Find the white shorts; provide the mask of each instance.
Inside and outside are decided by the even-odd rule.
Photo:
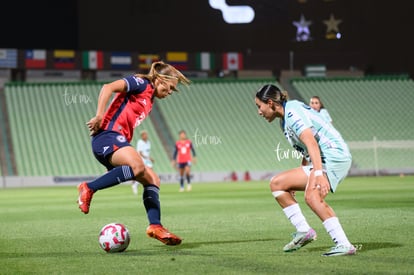
[[[144,159],[143,157],[144,165],[150,168],[154,167],[153,166],[153,164],[151,160],[147,159]]]
[[[332,194],[335,191],[337,187],[345,178],[347,176],[352,163],[352,159],[348,159],[350,160],[338,161],[328,161],[324,164],[323,165],[323,170],[327,175],[330,185]],[[310,173],[313,168],[312,164],[306,166],[302,166],[303,170],[309,178],[310,174]]]

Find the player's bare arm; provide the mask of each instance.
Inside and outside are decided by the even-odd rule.
[[[308,187],[314,189],[319,189],[321,198],[325,198],[328,193],[330,189],[330,185],[328,181],[324,175],[314,175],[315,171],[322,171],[322,163],[320,150],[317,142],[310,128],[307,128],[301,133],[300,138],[307,148],[311,161],[313,165],[313,175],[309,179]]]
[[[94,135],[99,131],[106,108],[113,93],[126,91],[126,84],[124,80],[117,80],[108,84],[104,84],[101,89],[98,99],[97,109],[95,117],[91,118],[87,123],[90,133],[90,135]]]

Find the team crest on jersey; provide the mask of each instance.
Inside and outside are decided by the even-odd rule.
[[[118,141],[124,143],[122,142],[126,142],[126,138],[122,135],[118,135],[116,138]]]
[[[134,75],[134,79],[138,85],[145,83],[143,82],[145,81],[141,78],[139,77],[135,77]]]

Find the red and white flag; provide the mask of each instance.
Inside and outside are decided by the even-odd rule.
[[[46,68],[46,50],[40,49],[31,49],[25,51],[25,67],[29,69],[32,68]]]
[[[229,52],[223,54],[223,69],[228,70],[239,70],[243,69],[243,57],[241,53],[235,52]]]

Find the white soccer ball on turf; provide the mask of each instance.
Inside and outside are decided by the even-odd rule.
[[[128,246],[130,242],[130,237],[129,232],[126,226],[120,223],[109,223],[102,227],[99,234],[99,243],[101,248],[108,253],[121,252],[125,251]]]

